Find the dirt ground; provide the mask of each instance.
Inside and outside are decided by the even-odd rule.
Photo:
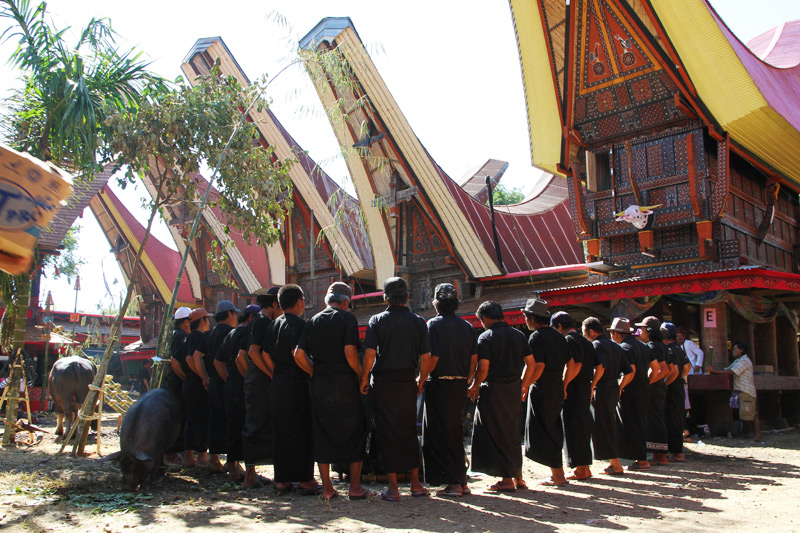
[[[230,527],[246,531],[365,531],[370,530],[458,532],[479,531],[562,530],[567,531],[592,529],[699,531],[800,531],[800,513],[796,513],[800,494],[800,431],[796,429],[780,433],[765,434],[763,444],[741,439],[711,438],[687,446],[687,462],[620,477],[597,475],[602,469],[595,463],[595,478],[563,488],[538,488],[500,496],[485,491],[492,479],[470,478],[473,495],[457,499],[441,497],[411,498],[406,487],[401,503],[336,499],[327,504],[312,496],[277,495],[273,487],[245,491],[226,482],[225,476],[198,469],[183,470],[174,466],[163,479],[135,494],[121,491],[121,474],[114,463],[99,462],[92,436],[87,450],[93,453],[87,458],[74,458],[66,453],[60,455],[52,433],[45,434],[39,445],[0,449],[0,529],[11,531],[83,531],[174,530],[218,531]],[[103,454],[118,450],[118,437],[113,420],[103,425]],[[548,476],[549,470],[525,459],[525,476],[530,481]],[[46,417],[39,425],[53,432],[54,420]],[[377,482],[366,485],[373,490],[383,490],[384,484]],[[260,473],[270,477],[272,468],[264,467]],[[17,440],[27,441],[28,433],[20,433]],[[346,495],[347,486],[337,485],[339,492]]]

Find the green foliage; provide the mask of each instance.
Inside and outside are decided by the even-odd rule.
[[[509,188],[501,184],[497,184],[493,189],[493,201],[494,205],[510,205],[519,203],[524,200],[524,194],[521,188]],[[487,204],[488,206],[488,199]]]
[[[232,228],[243,233],[244,239],[262,246],[275,242],[286,213],[291,207],[291,181],[288,173],[295,159],[278,160],[272,147],[264,148],[258,141],[256,123],[243,121],[243,111],[252,105],[267,108],[269,104],[263,96],[264,82],[257,82],[243,88],[233,77],[221,76],[218,65],[196,87],[182,86],[175,90],[156,95],[143,102],[136,114],[120,114],[109,117],[105,123],[111,133],[110,145],[116,156],[116,164],[128,167],[120,182],[123,187],[136,181],[139,175],[146,175],[146,183],[153,199],[149,207],[157,211],[170,204],[186,224],[193,219],[208,183],[199,173],[204,164],[218,165],[219,181],[209,199],[208,207],[217,207],[223,214],[222,221],[228,232]],[[212,262],[225,279],[227,263],[220,257],[228,243],[220,243],[210,252],[215,255]]]
[[[42,266],[43,270],[52,270],[51,274],[56,278],[65,276],[69,279],[74,278],[80,273],[80,267],[86,264],[86,259],[78,255],[78,239],[80,231],[80,226],[76,224],[68,230],[62,243],[63,249],[59,255],[48,255],[42,258]]]
[[[3,0],[0,4],[0,18],[10,19],[11,25],[0,34],[1,41],[17,40],[17,45],[8,62],[21,70],[24,87],[16,92],[9,103],[11,113],[6,132],[15,148],[45,160],[51,160],[80,174],[92,174],[109,154],[104,149],[107,133],[104,127],[105,120],[110,114],[135,110],[142,97],[164,89],[164,81],[147,71],[147,65],[134,50],[119,52],[115,39],[116,35],[107,19],[92,19],[80,33],[77,42],[70,46],[63,37],[69,28],[55,29],[46,17],[46,2],[32,5],[29,0]]]

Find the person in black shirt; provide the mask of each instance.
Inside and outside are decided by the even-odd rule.
[[[268,464],[272,457],[272,430],[270,420],[270,406],[269,387],[273,371],[267,367],[262,357],[262,343],[267,329],[272,321],[280,316],[282,312],[277,302],[278,287],[272,287],[263,294],[258,294],[256,300],[262,311],[248,324],[247,334],[243,336],[243,345],[237,360],[246,361],[246,373],[244,383],[245,405],[245,423],[242,430],[243,453],[246,465],[243,487],[248,488],[271,483],[269,479],[256,474],[256,466]]]
[[[203,308],[193,309],[189,317],[191,332],[185,342],[185,356],[182,362],[182,369],[186,377],[183,382],[182,388],[185,405],[184,458],[183,462],[184,466],[207,466],[208,432],[208,377],[203,366],[197,367],[195,356],[196,352],[205,353],[211,315]],[[196,451],[197,459],[193,456]]]
[[[351,288],[343,282],[335,282],[329,287],[325,298],[326,308],[308,321],[304,329],[294,355],[297,365],[311,376],[312,423],[314,448],[313,457],[318,464],[323,487],[321,497],[326,501],[337,495],[330,478],[330,464],[348,464],[350,476],[349,496],[351,500],[367,499],[371,492],[361,485],[362,463],[365,455],[367,426],[359,384],[362,368],[358,353],[359,338],[357,318],[348,311],[351,295]]]
[[[577,373],[565,388],[565,397],[562,412],[562,421],[569,465],[575,470],[566,480],[580,480],[592,477],[590,466],[592,462],[591,438],[593,421],[591,411],[592,384],[595,374],[604,371],[592,342],[576,331],[575,324],[568,313],[561,311],[553,314],[550,321],[551,326],[564,336],[570,350],[572,359],[568,364],[566,382],[571,371]]]
[[[372,375],[372,402],[378,460],[387,475],[389,487],[380,495],[384,501],[398,502],[400,497],[396,474],[410,471],[412,496],[428,496],[428,491],[419,480],[419,445],[416,432],[417,380],[420,357],[430,357],[430,344],[427,326],[423,319],[410,311],[406,305],[409,295],[405,279],[393,277],[386,280],[384,287],[384,299],[389,305],[385,311],[371,317],[366,333],[361,384],[362,395],[370,391],[370,375]]]
[[[672,462],[683,462],[685,458],[683,451],[683,433],[685,418],[685,379],[692,367],[687,355],[676,342],[677,338],[677,327],[670,322],[663,322],[661,326],[661,333],[668,351],[668,360],[673,370],[667,378],[667,395],[665,403],[665,419],[667,430],[667,439],[669,455],[668,460]]]
[[[645,318],[642,322],[634,325],[641,328],[640,340],[648,346],[652,352],[654,360],[657,361],[659,370],[650,374],[650,401],[647,416],[647,448],[652,454],[651,464],[660,465],[667,465],[667,431],[665,419],[665,406],[667,390],[666,377],[671,373],[667,359],[667,349],[662,340],[660,329],[661,324],[658,318],[651,316]]]
[[[314,478],[313,442],[309,388],[309,376],[295,363],[294,352],[306,323],[301,317],[305,308],[304,293],[298,285],[286,284],[280,290],[277,297],[284,314],[271,323],[261,344],[264,361],[273,374],[269,389],[271,412],[274,477],[275,488],[280,492],[289,492],[293,482],[299,482],[297,489],[301,495],[316,495],[322,490]]]
[[[139,370],[137,377],[138,383],[138,393],[143,394],[150,390],[150,384],[152,363],[152,359],[146,359],[143,363]]]
[[[203,354],[201,362],[209,378],[208,390],[209,400],[209,449],[212,459],[210,466],[215,472],[221,472],[223,467],[218,463],[219,454],[227,454],[227,419],[225,414],[224,383],[216,368],[215,362],[217,354],[226,337],[237,324],[237,313],[241,311],[229,300],[221,300],[216,306],[214,318],[216,324],[209,333],[207,345],[207,352]],[[229,460],[224,468],[230,473],[231,464]]]
[[[162,387],[168,390],[179,401],[179,411],[181,416],[179,433],[174,444],[167,451],[167,460],[171,463],[178,460],[178,454],[184,451],[185,408],[182,390],[183,382],[186,376],[182,368],[182,364],[185,358],[185,341],[190,331],[189,317],[191,310],[187,307],[180,307],[174,312],[174,329],[170,349],[170,358],[167,376]]]
[[[647,410],[649,405],[650,385],[648,370],[656,374],[661,371],[649,347],[634,337],[630,322],[627,318],[615,318],[610,329],[613,341],[619,344],[634,374],[633,379],[621,393],[618,410],[619,444],[619,457],[637,461],[629,466],[629,470],[644,470],[650,468],[647,453],[646,437],[647,433]]]
[[[444,283],[435,287],[433,304],[438,314],[427,323],[432,353],[421,358],[420,370],[419,393],[424,389],[424,409],[422,435],[425,481],[430,484],[448,484],[441,494],[456,497],[470,492],[467,484],[465,454],[463,444],[463,412],[466,401],[468,384],[473,379],[477,363],[477,346],[474,328],[466,321],[456,316],[455,312],[459,305],[457,290],[452,284]]]
[[[244,373],[237,367],[236,362],[242,343],[242,339],[246,334],[248,325],[254,316],[260,313],[261,308],[257,305],[248,305],[237,317],[237,327],[230,331],[217,351],[214,363],[216,371],[224,382],[223,392],[226,421],[226,438],[227,464],[230,482],[238,483],[242,478],[240,462],[244,459],[242,445],[242,429],[245,419],[244,390]]]
[[[550,327],[550,313],[544,300],[534,298],[528,300],[523,310],[528,328],[533,330],[528,341],[536,367],[532,387],[528,396],[525,442],[525,455],[530,459],[551,468],[551,477],[540,481],[541,485],[550,486],[567,484],[563,468],[562,450],[564,442],[561,413],[565,390],[576,374],[576,363],[572,360],[568,344],[563,335]],[[564,373],[569,361],[570,367]]]
[[[477,344],[478,366],[473,383],[467,394],[477,403],[474,422],[471,455],[471,470],[502,478],[488,489],[497,492],[513,492],[517,490],[514,479],[521,478],[522,464],[521,439],[519,431],[519,421],[522,415],[520,399],[525,402],[534,377],[534,361],[524,334],[504,321],[502,307],[494,302],[483,302],[475,312],[485,330],[479,337]]]
[[[594,346],[600,365],[595,371],[592,386],[594,401],[594,424],[592,430],[592,437],[595,460],[609,460],[609,465],[603,472],[612,475],[623,475],[624,470],[619,460],[616,415],[617,406],[621,392],[633,378],[633,371],[620,346],[605,336],[601,323],[597,318],[592,317],[585,319],[582,325],[583,334]],[[620,374],[624,375],[620,382]]]

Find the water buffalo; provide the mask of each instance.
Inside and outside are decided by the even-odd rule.
[[[64,420],[66,420],[66,431],[68,435],[72,424],[89,391],[89,385],[93,382],[96,370],[94,365],[90,360],[77,356],[72,356],[57,360],[51,370],[49,377],[49,392],[54,402],[57,415],[57,424],[56,435],[64,435]]]
[[[103,460],[118,460],[123,476],[123,485],[126,490],[135,490],[143,483],[164,472],[163,458],[166,450],[174,444],[179,432],[181,420],[180,406],[177,400],[167,389],[153,389],[144,394],[125,414],[120,429],[120,451],[108,456]]]

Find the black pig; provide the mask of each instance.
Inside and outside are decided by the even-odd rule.
[[[165,451],[174,444],[179,432],[180,414],[178,402],[170,392],[164,389],[154,389],[144,394],[126,413],[120,428],[120,451],[106,457],[105,460],[118,460],[123,476],[123,487],[128,490],[135,490],[142,484],[164,472],[163,459]]]

